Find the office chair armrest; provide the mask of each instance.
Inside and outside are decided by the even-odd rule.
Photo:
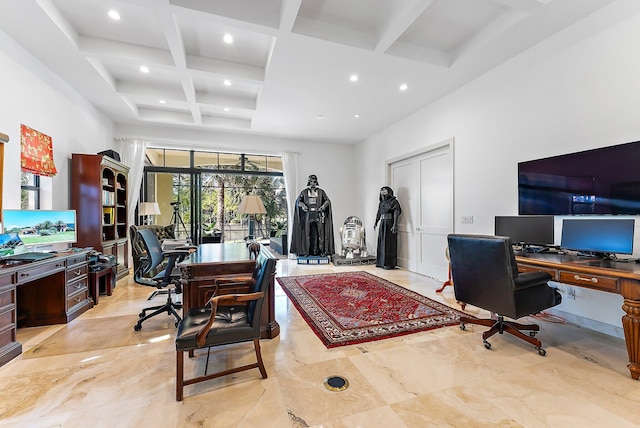
[[[240,303],[245,303],[254,300],[258,300],[263,298],[265,293],[263,292],[254,292],[256,293],[238,294],[231,294],[215,296],[210,299],[208,303],[211,307],[211,314],[207,322],[196,335],[196,343],[198,347],[202,347],[205,345],[207,336],[215,320],[218,305],[234,305]]]
[[[186,256],[192,253],[190,252],[192,251],[184,250],[173,249],[171,250],[167,250],[162,252],[163,255],[167,257],[176,256]]]
[[[197,250],[198,248],[197,246],[185,245],[186,246],[181,246],[173,248],[172,250],[185,250],[191,252],[193,252]]]
[[[547,284],[552,278],[550,274],[546,272],[525,272],[519,274],[514,280],[515,286],[515,290],[520,290]]]

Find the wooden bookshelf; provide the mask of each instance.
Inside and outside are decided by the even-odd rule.
[[[125,165],[105,155],[79,154],[72,154],[71,165],[71,208],[77,210],[77,223],[78,247],[91,247],[107,255],[114,255],[118,261],[117,278],[120,279],[128,274],[128,250],[127,187],[129,168]]]

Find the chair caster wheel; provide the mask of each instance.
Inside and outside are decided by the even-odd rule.
[[[466,331],[466,325],[464,323],[460,323],[460,329],[464,331],[465,329]]]
[[[529,334],[530,337],[535,337],[538,332],[536,331],[530,331]]]
[[[142,327],[140,324],[136,324],[134,327],[135,332],[136,331],[140,331]]]
[[[544,356],[546,355],[546,351],[544,349],[540,348],[535,348],[537,349],[540,356]]]
[[[175,327],[178,327],[179,323],[179,321],[177,321],[174,323]]]
[[[488,341],[484,340],[483,339],[483,344],[486,349],[491,349],[491,345]]]
[[[141,312],[140,314],[139,312],[139,318],[142,318],[146,315],[145,312]]]

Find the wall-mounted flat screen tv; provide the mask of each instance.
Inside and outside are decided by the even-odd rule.
[[[569,215],[592,214],[613,214],[636,215],[640,214],[640,141],[624,144],[557,156],[518,163],[518,193],[519,215]]]
[[[6,209],[2,211],[3,226],[5,234],[16,234],[25,245],[37,251],[38,247],[47,247],[54,244],[72,244],[77,242],[76,227],[76,210],[20,210]]]

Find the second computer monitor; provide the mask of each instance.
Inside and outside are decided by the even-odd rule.
[[[534,215],[529,216],[526,215],[522,216],[495,216],[495,235],[503,236],[507,236],[511,238],[511,242],[515,245],[532,246],[552,246],[554,243],[554,216]]]
[[[564,219],[563,224],[561,242],[561,247],[565,249],[608,256],[618,254],[625,254],[629,255],[633,253],[635,219],[617,219],[607,218],[605,219]]]

